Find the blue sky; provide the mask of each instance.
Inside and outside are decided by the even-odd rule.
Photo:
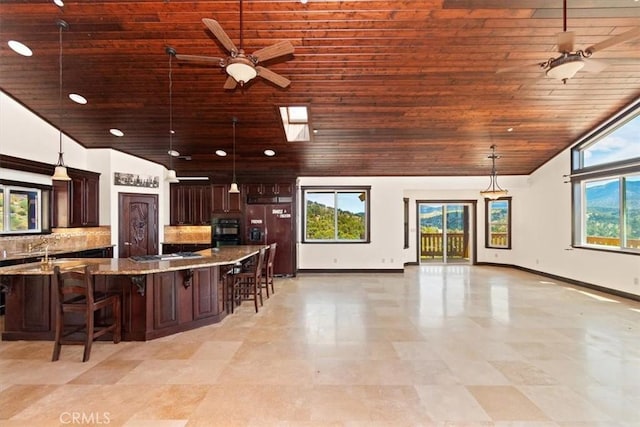
[[[600,140],[584,151],[584,166],[588,166],[635,158],[640,158],[640,114],[621,127],[615,130]]]

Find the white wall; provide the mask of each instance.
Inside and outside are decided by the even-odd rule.
[[[301,243],[302,229],[299,219],[297,223],[298,247],[298,269],[402,269],[405,263],[418,263],[418,231],[416,213],[416,202],[426,200],[477,201],[477,223],[478,261],[514,264],[513,250],[488,250],[484,248],[484,201],[480,198],[479,191],[487,187],[489,178],[485,177],[346,177],[338,178],[316,177],[302,177],[298,179],[298,186],[371,186],[370,200],[371,204],[371,243],[367,245],[359,244],[335,244]],[[499,177],[500,185],[509,189],[510,195],[514,197],[514,209],[517,208],[517,199],[528,187],[527,177]],[[404,249],[404,232],[403,228],[404,214],[403,198],[409,198],[409,249]],[[300,204],[297,212],[303,212]],[[514,236],[514,246],[518,242]],[[302,204],[302,197],[297,198]]]
[[[634,255],[575,248],[571,249],[571,188],[562,176],[570,173],[570,150],[565,150],[530,176],[530,191],[525,193],[521,203],[524,215],[520,217],[520,223],[514,230],[521,242],[517,255],[517,265],[528,268],[600,286],[633,294],[640,295],[640,284],[636,284],[633,280],[640,280],[640,256]]]
[[[67,166],[100,173],[100,210],[99,217],[100,225],[112,225],[111,241],[116,246],[118,242],[118,197],[119,192],[159,195],[159,243],[163,240],[164,229],[161,225],[168,223],[169,213],[169,184],[164,181],[166,170],[163,166],[112,149],[99,149],[89,150],[65,136],[63,141],[64,161]],[[54,164],[57,160],[59,148],[59,131],[0,91],[0,153],[12,156],[41,162]],[[161,177],[159,189],[124,186],[115,186],[114,181],[114,172],[134,173]],[[51,178],[42,175],[0,168],[0,178],[51,185]],[[119,251],[115,247],[114,254]]]

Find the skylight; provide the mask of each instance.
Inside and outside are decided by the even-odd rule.
[[[302,142],[311,140],[310,134],[308,110],[307,106],[287,106],[283,107],[279,107],[281,117],[286,137],[288,142]]]

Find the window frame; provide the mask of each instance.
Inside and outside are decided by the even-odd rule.
[[[490,249],[499,249],[508,250],[512,249],[512,196],[495,199],[485,199],[485,248]],[[491,204],[495,202],[507,202],[507,224],[506,237],[507,241],[506,245],[497,245],[492,242],[492,234],[491,230],[493,223],[491,219]]]
[[[302,207],[301,212],[301,242],[307,244],[369,244],[371,241],[371,213],[370,208],[371,186],[303,186],[301,190]],[[364,239],[351,240],[337,239],[338,229],[334,230],[334,239],[307,239],[307,193],[334,193],[334,195],[340,193],[357,193],[365,193],[365,235]],[[337,221],[336,217],[339,206],[336,207],[333,219]]]
[[[2,221],[2,230],[0,230],[0,236],[10,236],[29,235],[50,234],[51,230],[51,208],[52,186],[0,179],[0,191],[3,195],[3,208],[0,214],[0,221]],[[32,229],[20,230],[10,230],[11,216],[9,205],[12,192],[37,192],[37,200],[35,210],[36,227]]]
[[[631,177],[635,178],[640,176],[640,157],[634,157],[620,161],[584,166],[584,151],[592,147],[613,132],[623,127],[628,123],[640,116],[640,100],[637,100],[605,123],[578,141],[571,150],[571,173],[569,177],[571,185],[572,219],[572,225],[571,246],[575,248],[598,250],[636,255],[640,255],[640,248],[633,248],[628,245],[628,234],[626,228],[628,211],[626,201],[626,180]],[[587,214],[587,203],[586,188],[589,183],[617,179],[619,192],[617,204],[611,208],[617,208],[619,213],[618,226],[618,246],[593,243],[588,243]]]

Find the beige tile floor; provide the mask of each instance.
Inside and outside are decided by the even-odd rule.
[[[51,342],[0,342],[0,426],[108,425],[133,427],[234,426],[481,426],[542,427],[640,426],[640,303],[592,292],[519,271],[504,268],[430,265],[408,267],[404,274],[303,274],[296,278],[276,280],[276,292],[257,315],[249,302],[221,323],[150,342],[96,343],[89,362],[81,363],[81,347],[64,347],[60,362],[50,363]]]

